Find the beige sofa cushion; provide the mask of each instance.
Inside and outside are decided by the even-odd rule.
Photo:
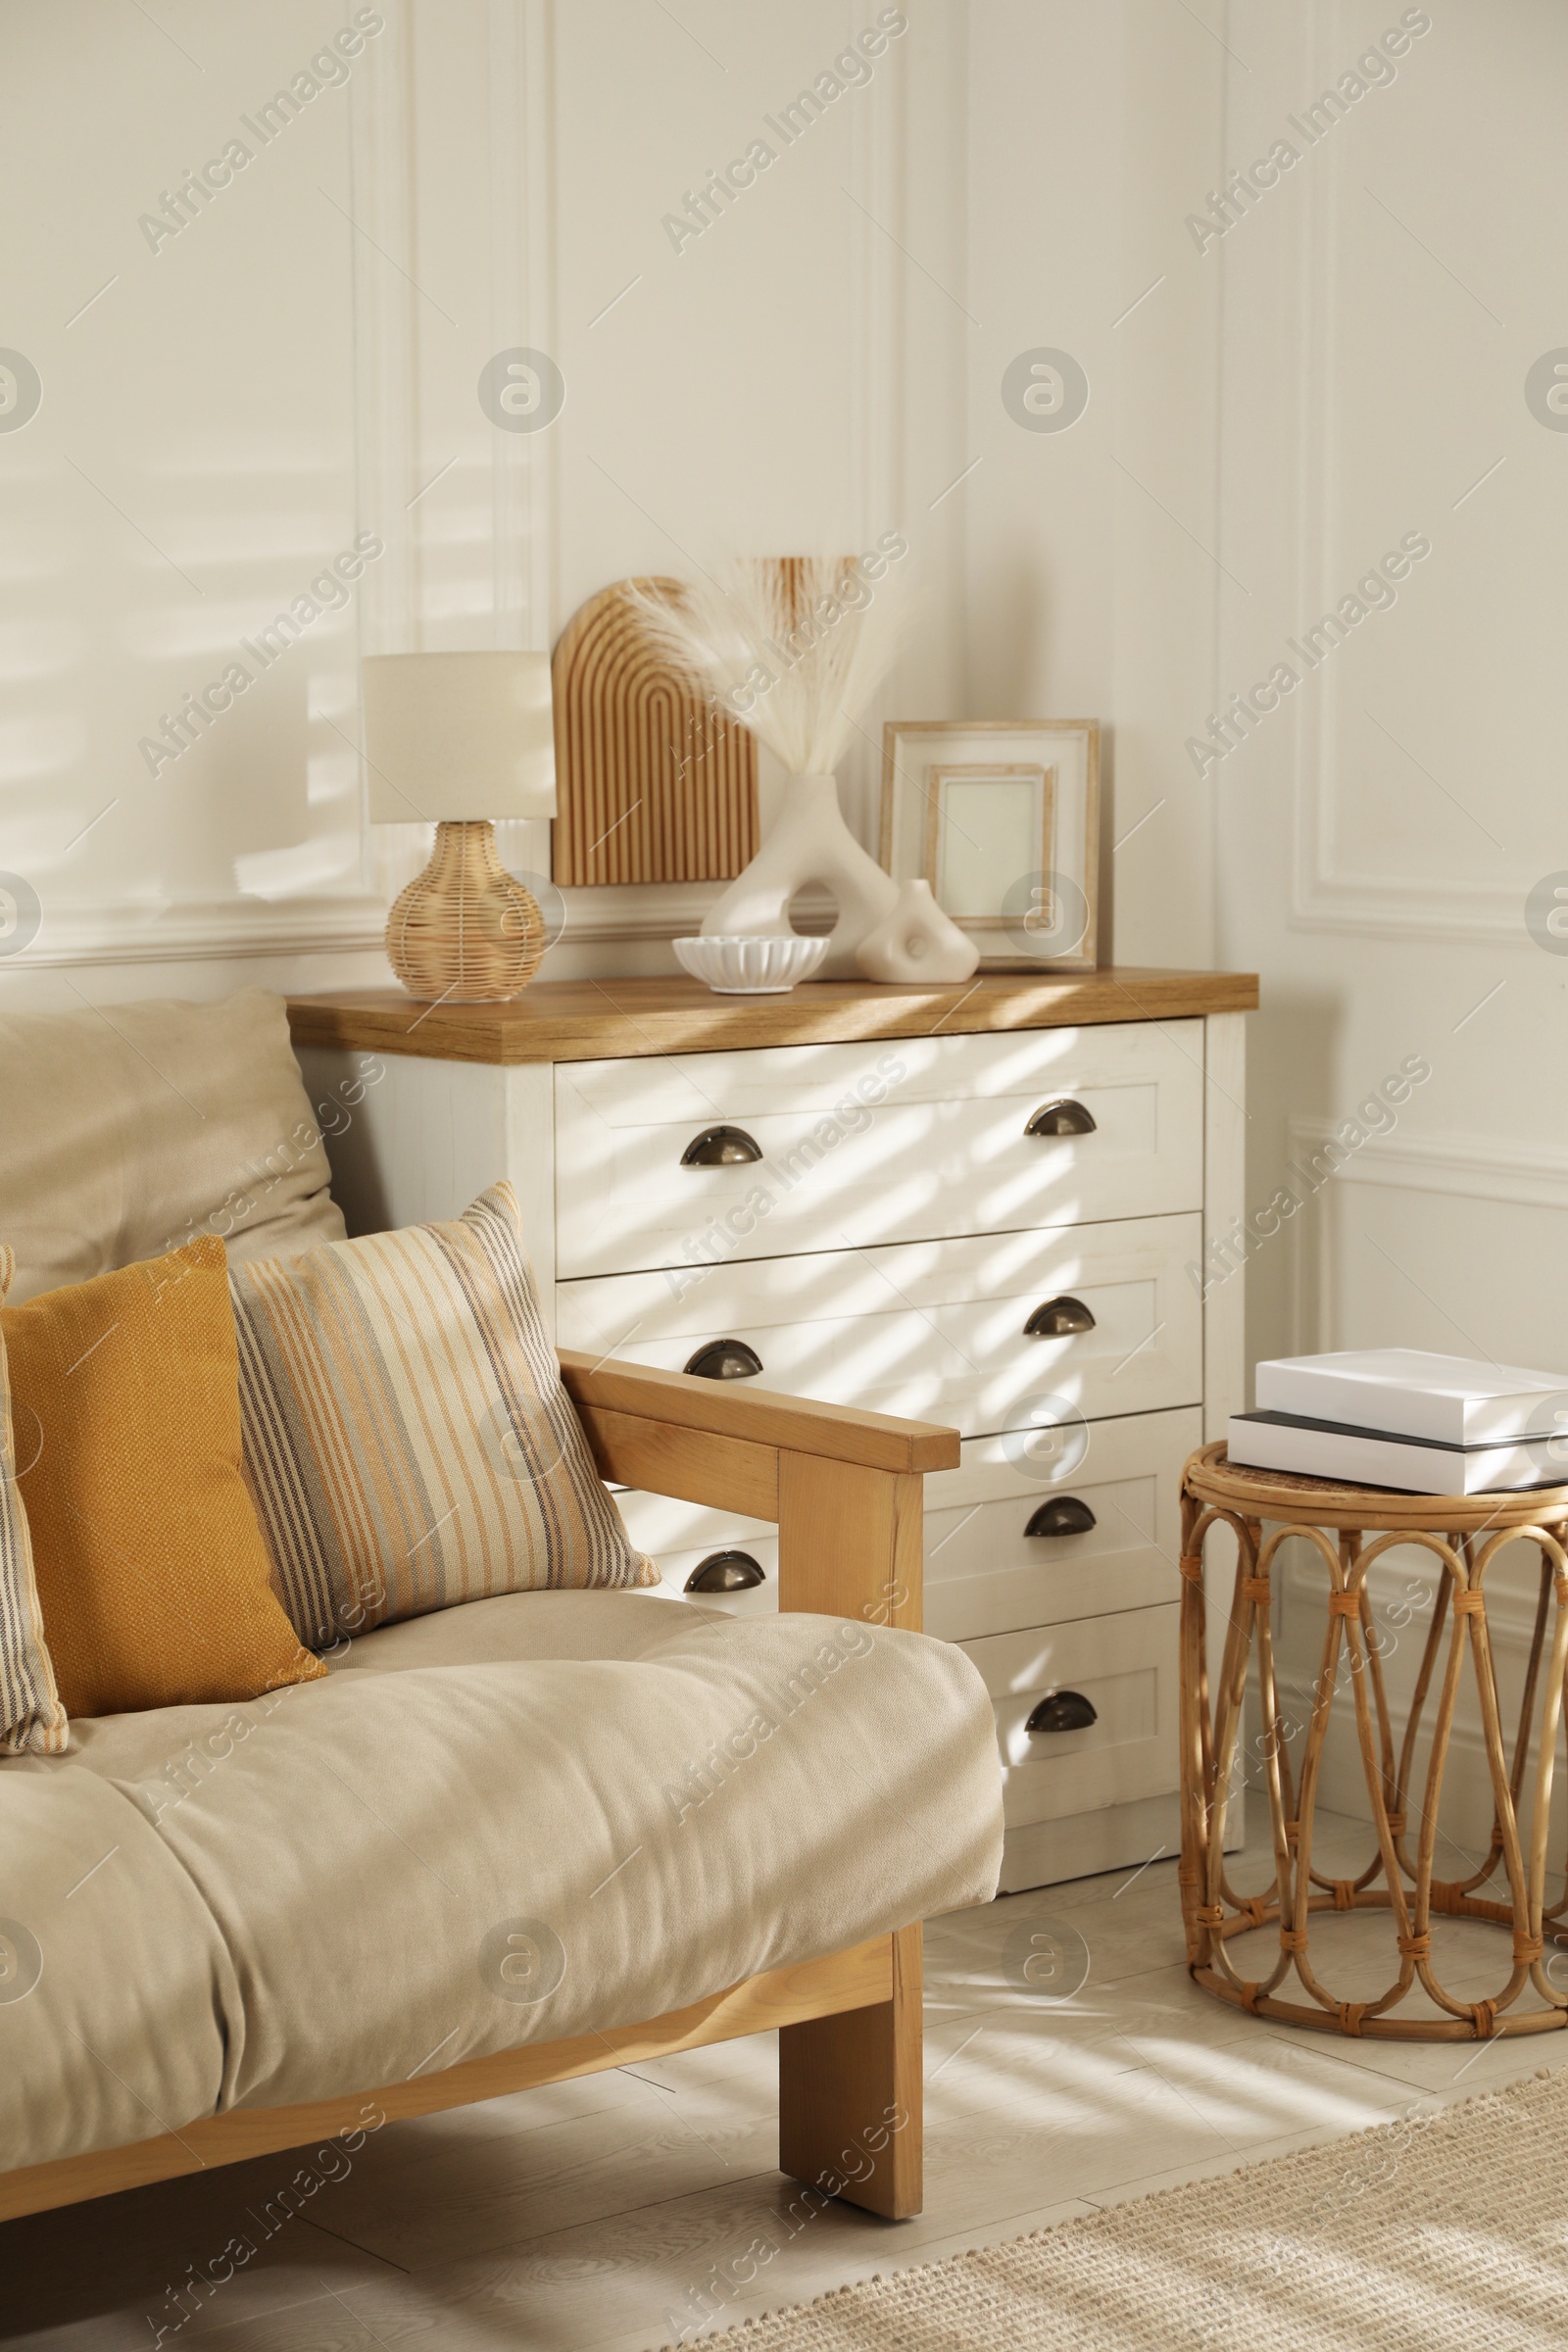
[[[512,1594],[410,1622],[364,1640],[380,1671],[344,1671],[234,1707],[187,1707],[73,1723],[67,1755],[0,1760],[0,1886],[22,1957],[45,1956],[25,1996],[0,2008],[0,2162],[16,2167],[173,2130],[220,2108],[298,2103],[399,2082],[515,2046],[612,2029],[678,2009],[759,1972],[820,1956],[912,1920],[990,1898],[1001,1863],[1002,1803],[993,1708],[977,1670],[955,1644],[818,1615],[737,1620],[629,1592]],[[523,1936],[555,1963],[536,1984],[505,1964]]]
[[[224,1240],[234,1261],[290,1253],[344,1238],[343,1218],[330,1200],[325,1150],[291,1049],[283,1001],[266,991],[249,990],[213,1004],[162,999],[53,1013],[0,1015],[0,1241],[14,1249],[18,1262],[10,1302],[153,1256],[209,1233]]]
[[[325,1659],[329,1673],[389,1673],[419,1667],[580,1660],[634,1660],[671,1637],[692,1633],[694,1622],[715,1626],[735,1623],[733,1613],[711,1603],[672,1599],[648,1590],[570,1589],[501,1594],[382,1626],[335,1648]]]

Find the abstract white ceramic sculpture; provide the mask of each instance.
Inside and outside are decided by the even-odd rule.
[[[863,977],[881,983],[959,982],[970,977],[980,961],[980,948],[945,912],[934,898],[927,879],[909,879],[898,890],[894,906],[860,941],[855,959]]]
[[[812,885],[832,894],[838,916],[819,969],[825,977],[854,975],[858,944],[898,905],[899,886],[857,841],[843,819],[832,774],[792,776],[786,790],[780,814],[756,857],[710,908],[702,925],[703,934],[790,936],[789,906],[798,892]]]
[[[788,772],[778,814],[759,853],[709,910],[701,926],[704,936],[793,936],[788,907],[797,893],[815,886],[832,895],[838,912],[820,970],[824,977],[854,977],[857,948],[898,904],[898,885],[860,845],[843,819],[833,772],[860,710],[892,661],[901,625],[901,600],[885,567],[907,551],[892,533],[878,551],[874,583],[862,560],[811,557],[756,560],[734,565],[722,584],[708,575],[683,587],[679,605],[651,588],[631,592],[645,625],[666,659],[697,675],[725,713],[741,720],[774,753]]]

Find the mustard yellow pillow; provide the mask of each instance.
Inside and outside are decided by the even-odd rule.
[[[222,1243],[209,1236],[162,1258],[122,1268],[0,1311],[0,1330],[9,1365],[19,1490],[30,1532],[37,1592],[61,1700],[72,1717],[244,1698],[324,1674],[323,1664],[302,1647],[270,1585],[270,1559],[242,1474],[236,1342]]]

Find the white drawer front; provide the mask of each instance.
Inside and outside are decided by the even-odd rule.
[[[1202,1022],[1186,1020],[564,1064],[556,1067],[557,1271],[564,1277],[1040,1226],[1196,1210],[1202,1202]],[[682,1166],[686,1147],[715,1123],[741,1127],[763,1156],[739,1165]],[[1090,1133],[1029,1136],[1024,1129],[1035,1110],[1059,1099],[1076,1102],[1095,1123]]]
[[[857,1250],[561,1283],[557,1289],[559,1344],[567,1348],[680,1371],[703,1344],[724,1337],[741,1341],[761,1359],[759,1387],[957,1426],[965,1437],[1027,1427],[1053,1397],[1092,1419],[1196,1403],[1201,1396],[1201,1315],[1197,1288],[1184,1269],[1201,1254],[1201,1220],[1195,1214]],[[1075,1300],[1094,1317],[1093,1328],[1065,1337],[1027,1337],[1023,1328],[1033,1309],[1060,1297]]]
[[[927,1633],[955,1642],[1163,1604],[1176,1592],[1182,1463],[1201,1442],[1201,1411],[1186,1409],[1090,1423],[1088,1449],[1069,1471],[1044,1477],[1018,1465],[1000,1437],[966,1441],[961,1467],[925,1479],[924,1623]],[[730,1547],[746,1552],[763,1570],[764,1584],[712,1598],[709,1604],[742,1615],[769,1614],[777,1609],[777,1529],[772,1525],[647,1492],[615,1492],[633,1544],[654,1557],[662,1569],[661,1596],[685,1597],[685,1580],[708,1556]],[[1041,1507],[1069,1502],[1093,1514],[1094,1526],[1081,1532],[1025,1534]]]
[[[617,1490],[613,1495],[634,1545],[654,1558],[661,1571],[661,1584],[645,1589],[660,1597],[679,1599],[743,1617],[777,1613],[777,1526],[646,1492]],[[716,1551],[741,1549],[763,1570],[763,1584],[714,1595],[687,1595],[686,1580],[701,1563]]]
[[[1008,1827],[1053,1820],[1173,1790],[1178,1787],[1177,1683],[1179,1603],[962,1643],[982,1674],[994,1702],[1004,1780],[1004,1818]],[[1039,1701],[1054,1691],[1081,1693],[1095,1707],[1097,1720],[1086,1729],[1029,1734],[1025,1724]]]
[[[1091,1423],[1087,1450],[1052,1475],[1033,1471],[1017,1448],[995,1437],[966,1442],[960,1468],[926,1476],[924,1630],[955,1642],[1168,1603],[1178,1592],[1181,1468],[1201,1442],[1201,1412],[1194,1408]],[[1094,1525],[1075,1533],[1075,1524],[1087,1515]],[[1031,1521],[1043,1522],[1043,1533],[1027,1534]]]

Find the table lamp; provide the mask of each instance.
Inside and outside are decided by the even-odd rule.
[[[515,997],[535,974],[548,944],[538,902],[501,865],[492,819],[551,817],[557,812],[550,657],[540,652],[410,653],[368,658],[364,662],[365,745],[369,771],[369,818],[378,823],[436,820],[438,834],[429,865],[396,899],[386,927],[386,952],[395,975],[415,999],[491,1003]]]

